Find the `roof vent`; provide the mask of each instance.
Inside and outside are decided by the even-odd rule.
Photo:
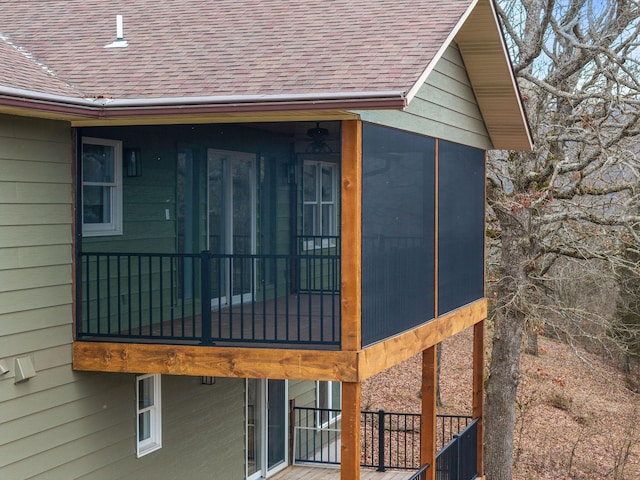
[[[128,46],[130,44],[124,39],[123,28],[123,15],[116,15],[116,30],[117,34],[116,36],[116,40],[110,44],[107,45],[103,48],[123,48]]]

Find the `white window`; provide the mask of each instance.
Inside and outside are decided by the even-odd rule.
[[[83,235],[87,236],[122,235],[122,142],[115,140],[84,137],[82,141],[82,215]]]
[[[137,377],[137,441],[137,456],[140,457],[161,448],[161,438],[162,434],[161,427],[161,376],[158,374],[150,374]]]
[[[302,232],[305,239],[305,249],[318,248],[324,248],[330,246],[335,246],[335,238],[326,238],[337,236],[337,185],[337,164],[315,161],[305,160],[303,174],[303,225]]]
[[[319,410],[317,422],[317,426],[323,428],[334,423],[340,418],[341,402],[341,383],[333,381],[317,381],[316,388],[316,405]]]

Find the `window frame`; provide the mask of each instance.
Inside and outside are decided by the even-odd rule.
[[[313,233],[310,235],[314,237],[331,236],[337,236],[338,228],[338,176],[339,172],[338,168],[338,164],[322,160],[316,160],[303,157],[302,174],[302,237],[307,236],[305,229],[308,219],[306,218],[305,211],[307,206],[313,206],[313,218],[311,219]],[[314,180],[315,198],[312,202],[305,199],[305,171],[308,165],[314,165]],[[335,239],[324,238],[319,242],[315,239],[304,241],[303,250],[311,250],[336,247],[336,243]],[[330,168],[331,172],[331,199],[328,201],[323,200],[322,195],[322,168]],[[329,220],[329,226],[330,232],[323,232],[323,206],[328,205],[333,206],[332,213]]]
[[[123,182],[122,173],[122,141],[118,140],[92,137],[82,137],[81,154],[82,169],[80,182],[82,187],[82,204],[80,205],[82,220],[82,233],[84,237],[123,235],[122,218],[123,205],[122,194],[122,186]],[[113,182],[88,182],[84,180],[85,145],[97,145],[113,148]],[[110,196],[109,200],[110,212],[110,221],[98,223],[85,223],[84,217],[85,207],[85,195],[84,190],[86,186],[95,186],[109,188]]]
[[[145,374],[136,377],[136,453],[139,458],[159,449],[162,447],[162,429],[161,406],[161,374]],[[146,407],[141,408],[140,401],[140,395],[141,383],[150,378],[153,378],[153,403]],[[145,415],[147,412],[151,412],[148,417],[149,421],[149,437],[141,440],[140,435],[141,415]]]

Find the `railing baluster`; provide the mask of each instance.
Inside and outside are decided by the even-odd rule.
[[[289,321],[290,317],[289,298],[288,298],[291,291],[290,287],[291,275],[291,258],[287,256],[283,260],[284,265],[285,285],[286,296],[285,307],[285,338],[287,341],[291,340],[290,328]],[[274,269],[277,273],[278,263],[278,258],[274,259],[275,264]]]
[[[253,258],[249,258],[251,274],[250,277],[250,286],[251,308],[251,339],[255,338],[255,324],[256,320],[255,309],[255,298],[257,285],[256,270],[256,265],[258,260]]]
[[[131,336],[132,330],[132,298],[131,279],[132,275],[131,274],[131,255],[127,255],[127,295],[128,317],[128,331]]]
[[[385,464],[385,410],[379,410],[378,413],[378,464],[377,471],[382,472],[386,471]]]
[[[158,255],[159,273],[158,271],[159,281],[159,308],[160,306],[159,314],[159,318],[160,336],[164,338],[164,290],[163,257]]]
[[[204,344],[210,344],[212,340],[211,339],[211,272],[210,251],[202,251],[200,255],[201,281],[201,331],[202,335],[201,342]]]
[[[122,318],[121,303],[122,294],[121,289],[121,256],[116,256],[115,258],[117,262],[117,277],[116,281],[117,287],[116,301],[117,309],[117,331],[119,334],[122,330],[121,320]]]

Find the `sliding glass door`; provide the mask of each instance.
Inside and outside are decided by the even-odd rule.
[[[213,253],[238,256],[254,254],[256,250],[256,158],[255,154],[214,149],[208,149],[207,154],[208,179],[208,248]],[[233,303],[238,303],[250,299],[255,288],[254,270],[252,260],[246,257],[239,257],[235,260],[228,259],[214,265],[213,286],[213,305]]]
[[[247,426],[247,480],[265,478],[287,466],[286,446],[287,442],[287,385],[285,380],[247,379],[247,408],[246,412]]]

